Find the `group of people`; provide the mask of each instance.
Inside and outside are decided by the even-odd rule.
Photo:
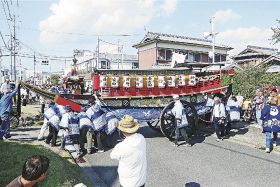
[[[101,108],[100,102],[96,96],[91,102],[90,100],[90,105],[82,106],[80,112],[76,112],[68,105],[64,106],[60,105],[50,102],[48,109],[44,113],[44,122],[39,133],[38,140],[43,140],[45,131],[49,128],[49,133],[44,142],[53,146],[57,146],[57,137],[60,137],[61,143],[60,149],[65,149],[66,144],[73,144],[78,154],[80,155],[85,152],[89,154],[93,152],[93,148],[95,148],[92,143],[94,139],[97,145],[97,152],[104,152],[104,148],[101,139],[101,134],[105,132],[105,133],[110,134],[115,130],[115,126],[107,127],[111,123],[107,123],[106,114]],[[80,158],[78,155],[78,163]]]

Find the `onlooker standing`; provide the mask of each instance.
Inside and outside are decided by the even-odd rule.
[[[10,127],[10,115],[12,111],[12,98],[15,94],[16,95],[18,88],[18,84],[16,88],[13,92],[6,92],[5,96],[4,94],[0,101],[0,115],[2,122],[0,132],[0,140],[4,138],[9,138],[10,136],[10,131],[9,133]]]
[[[277,105],[280,105],[280,98],[278,94],[277,89],[272,89],[270,95],[270,96],[275,98],[277,102]]]
[[[126,115],[117,124],[117,128],[121,131],[125,138],[124,140],[116,145],[110,154],[110,158],[119,160],[118,172],[119,176],[120,185],[124,187],[144,187],[146,182],[147,167],[146,152],[146,142],[144,137],[140,134],[136,133],[139,128],[139,124],[132,116]]]
[[[227,109],[228,115],[227,113],[227,118],[225,126],[225,132],[224,134],[226,138],[229,138],[232,122],[236,121],[240,121],[240,107],[238,102],[235,96],[231,96],[228,101],[227,104]]]
[[[261,114],[261,118],[264,122],[263,125],[263,129],[266,135],[266,153],[270,153],[272,149],[271,132],[273,130],[271,127],[272,123],[276,120],[276,121],[280,120],[280,114],[279,107],[275,104],[277,104],[277,98],[273,97],[269,97],[269,98],[267,102],[268,104],[263,107]],[[276,146],[277,146],[277,132],[273,132],[273,145]]]
[[[12,92],[9,78],[6,78],[4,83],[1,85],[0,91],[4,96],[7,92],[8,93]]]
[[[173,97],[174,103],[175,101],[174,106],[172,110],[172,112],[175,117],[175,127],[176,125],[175,134],[175,146],[179,146],[178,142],[181,134],[185,141],[185,144],[189,146],[191,146],[190,142],[189,144],[189,138],[187,137],[186,128],[187,124],[188,126],[188,122],[186,116],[186,115],[184,112],[184,108],[180,100],[179,99],[179,95],[174,95]]]
[[[256,95],[253,101],[255,108],[255,110],[256,120],[259,126],[262,127],[262,120],[260,119],[261,115],[261,111],[264,105],[265,99],[262,92],[258,90],[256,93]]]
[[[239,91],[238,94],[235,96],[239,107],[241,108],[243,105],[244,98]]]
[[[211,118],[212,124],[215,129],[216,135],[217,135],[217,139],[216,139],[218,142],[222,140],[222,136],[224,131],[224,125],[226,117],[225,108],[224,104],[222,103],[220,98],[216,97],[214,99],[214,104]]]
[[[7,185],[6,187],[32,187],[36,185],[39,182],[43,181],[46,177],[47,176],[46,173],[48,169],[49,165],[49,160],[47,157],[39,155],[34,155],[27,159],[28,160],[24,163],[22,171],[22,175],[16,178]]]
[[[41,106],[41,114],[44,114],[45,104],[45,100],[41,95],[39,98]]]

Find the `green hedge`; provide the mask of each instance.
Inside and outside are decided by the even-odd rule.
[[[265,68],[261,67],[256,67],[254,68],[248,68],[244,70],[236,72],[235,71],[235,75],[232,77],[233,89],[233,93],[235,94],[239,92],[246,98],[251,98],[255,96],[256,89],[259,87],[267,94],[266,91],[269,87],[274,86],[279,86],[280,84],[280,73],[267,73],[265,72]]]

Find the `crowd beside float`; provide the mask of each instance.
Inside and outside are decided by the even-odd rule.
[[[245,98],[239,93],[236,95],[232,95],[227,99],[225,95],[221,94],[216,96],[207,98],[207,105],[212,106],[212,110],[210,120],[215,131],[217,137],[216,141],[220,142],[225,139],[230,137],[230,132],[232,124],[238,122],[242,121],[255,124],[257,128],[261,128],[263,134],[264,132],[266,136],[265,141],[265,152],[270,153],[274,147],[278,145],[278,137],[277,135],[280,131],[280,97],[276,88],[272,88],[265,96],[263,90],[257,89],[253,98]]]

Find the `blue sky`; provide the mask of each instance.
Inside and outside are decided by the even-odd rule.
[[[120,43],[124,45],[124,52],[131,54],[136,54],[136,50],[130,46],[140,41],[145,35],[144,27],[149,31],[167,33],[202,38],[203,32],[210,31],[211,27],[209,20],[214,14],[216,18],[215,27],[218,33],[217,39],[217,43],[228,45],[235,48],[230,54],[235,54],[241,51],[248,45],[255,45],[267,47],[279,48],[279,45],[272,46],[269,40],[271,33],[270,27],[276,25],[276,19],[280,19],[279,11],[280,1],[196,1],[164,0],[160,1],[150,0],[137,0],[133,1],[127,0],[102,0],[64,0],[42,1],[19,1],[19,7],[16,6],[16,1],[2,0],[7,12],[7,6],[4,2],[8,2],[11,13],[17,15],[17,37],[23,44],[20,45],[20,52],[26,54],[33,54],[32,49],[36,51],[36,55],[42,54],[52,56],[72,56],[74,49],[96,50],[97,35],[101,35],[100,39],[113,43],[117,43],[120,39]],[[3,35],[6,42],[9,42],[9,29],[1,3],[0,8],[0,30]],[[52,70],[61,70],[64,66],[64,62],[54,60],[50,62]],[[32,69],[32,59],[25,58],[21,58],[22,65]],[[108,45],[101,42],[102,50],[111,51],[115,51],[116,46]],[[9,58],[2,57],[2,62],[5,66],[9,64]],[[4,49],[3,41],[0,38],[0,46],[4,54],[8,53]],[[112,36],[119,34],[129,34],[132,36]],[[41,69],[46,68],[39,65],[36,68]]]

